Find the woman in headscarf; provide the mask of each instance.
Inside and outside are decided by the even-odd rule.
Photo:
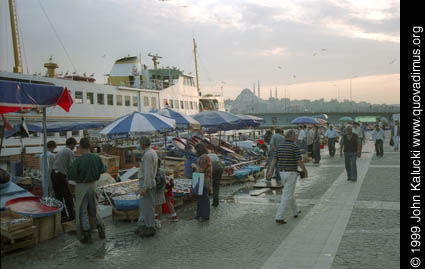
[[[199,195],[197,201],[197,212],[195,217],[201,222],[209,220],[210,212],[210,208],[209,193],[211,189],[212,181],[212,170],[213,172],[212,161],[208,155],[208,151],[203,144],[200,143],[195,145],[195,148],[197,155],[199,158],[196,165],[193,165],[195,170],[200,173],[204,173],[204,185],[202,195]]]

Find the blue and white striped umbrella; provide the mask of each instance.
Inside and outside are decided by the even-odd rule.
[[[155,132],[163,132],[172,131],[176,126],[175,120],[167,118],[158,114],[150,113],[146,113],[134,112],[130,114],[119,118],[107,126],[98,133],[107,136],[114,139],[121,138]]]
[[[199,121],[202,127],[214,129],[219,130],[230,130],[242,128],[245,126],[241,118],[233,114],[228,112],[218,111],[203,111],[193,116],[195,120]]]
[[[149,112],[153,113],[156,113],[168,118],[175,120],[177,128],[186,128],[190,127],[193,129],[200,129],[200,124],[198,121],[191,117],[183,113],[167,108],[159,110],[152,110]]]
[[[305,116],[300,116],[302,117],[298,117],[292,121],[290,122],[293,124],[319,124],[319,122],[316,118]]]

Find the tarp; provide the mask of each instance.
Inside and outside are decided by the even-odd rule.
[[[378,117],[376,116],[358,116],[356,117],[355,118],[355,122],[366,123],[376,123]]]
[[[230,130],[242,128],[245,126],[241,118],[233,114],[227,112],[219,111],[203,111],[192,117],[200,123],[201,127],[214,129],[219,130]]]
[[[74,131],[88,129],[104,128],[109,122],[70,122],[68,123],[53,123],[47,124],[46,130],[48,133],[61,132]],[[27,130],[31,132],[36,132],[40,133],[43,132],[42,124],[32,123],[26,123]],[[14,125],[12,130],[5,132],[5,137],[7,138],[16,134],[19,133],[22,127],[22,123]]]
[[[177,128],[181,128],[186,129],[190,127],[197,130],[200,129],[200,123],[197,121],[192,117],[180,112],[167,108],[159,110],[152,110],[148,112],[152,113],[156,113],[168,118],[175,120]]]
[[[266,121],[262,118],[250,115],[238,114],[235,115],[239,117],[240,117],[245,125],[247,126],[245,127],[257,127],[261,125],[261,124],[265,122]]]
[[[68,112],[73,102],[68,90],[65,88],[57,86],[27,83],[11,81],[0,81],[0,114],[18,111],[31,108],[40,108],[58,105]]]

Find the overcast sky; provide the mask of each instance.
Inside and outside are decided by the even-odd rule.
[[[194,73],[193,36],[198,45],[200,85],[203,93],[219,93],[222,85],[225,98],[234,98],[245,88],[251,88],[260,80],[261,98],[266,99],[278,89],[278,98],[289,97],[293,99],[326,99],[334,98],[349,99],[351,86],[353,100],[391,104],[400,103],[400,1],[386,0],[320,0],[316,1],[252,0],[83,0],[64,1],[46,0],[16,0],[24,51],[24,71],[45,73],[43,65],[51,55],[59,66],[59,72],[74,71],[74,65],[78,73],[94,73],[99,83],[104,81],[103,74],[109,73],[115,60],[128,55],[141,55],[142,62],[152,67],[148,53],[156,53],[163,57],[160,61],[160,66],[176,66],[188,73]],[[7,0],[0,0],[0,35],[0,70],[13,70],[13,57]],[[66,49],[61,44],[43,11],[42,6]]]

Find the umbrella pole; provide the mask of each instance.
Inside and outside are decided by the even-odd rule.
[[[4,124],[2,127],[1,134],[0,149],[0,154],[1,156],[1,152],[4,138],[5,126]]]
[[[46,112],[46,108],[43,108],[43,178],[42,183],[43,193],[43,197],[47,197],[48,195],[48,174],[47,151],[47,136],[46,119],[47,117]]]

